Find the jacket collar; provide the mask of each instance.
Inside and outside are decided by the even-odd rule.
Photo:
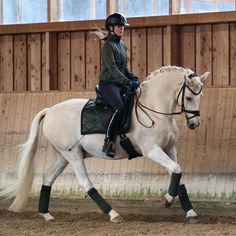
[[[121,38],[119,36],[111,34],[110,33],[107,39],[112,41],[119,42],[120,42]]]

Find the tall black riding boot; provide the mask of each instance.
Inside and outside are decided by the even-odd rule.
[[[117,112],[119,111],[117,109],[114,114],[112,116],[109,123],[106,134],[104,142],[103,151],[109,157],[114,158],[115,154],[116,156],[115,149],[113,146],[113,140],[114,142],[119,128],[121,119],[121,115]]]
[[[109,139],[111,138],[105,138],[104,142],[103,151],[108,157],[114,158],[115,154],[116,156],[115,149],[113,146],[113,142]]]

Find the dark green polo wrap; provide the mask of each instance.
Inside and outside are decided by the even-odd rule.
[[[51,186],[42,185],[41,191],[40,194],[39,203],[38,212],[41,213],[48,213],[49,204],[51,191]]]
[[[105,214],[108,214],[112,209],[112,208],[106,201],[98,192],[95,188],[93,188],[91,189],[87,192],[90,197],[99,207]]]
[[[182,208],[186,213],[190,210],[193,209],[191,202],[190,202],[186,188],[184,184],[180,185],[179,186],[178,192],[179,198],[179,200]]]
[[[175,197],[179,194],[178,193],[179,185],[182,174],[180,173],[172,173],[171,178],[170,186],[169,187],[168,192],[170,196]]]

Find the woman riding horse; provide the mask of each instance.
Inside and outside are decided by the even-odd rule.
[[[127,66],[126,47],[124,43],[121,39],[123,35],[124,31],[124,27],[128,25],[126,18],[122,15],[118,13],[115,13],[108,16],[105,21],[105,27],[107,31],[107,35],[102,34],[101,39],[105,41],[101,54],[102,62],[101,68],[101,72],[99,76],[100,81],[99,84],[99,90],[102,96],[107,103],[114,108],[114,112],[110,120],[107,130],[104,142],[103,151],[107,156],[112,158],[116,155],[115,150],[113,146],[113,142],[115,141],[117,132],[119,128],[122,118],[124,109],[124,105],[120,94],[121,90],[124,86],[128,86],[130,89],[134,90],[138,88],[140,84],[139,82],[139,78],[130,72]]]

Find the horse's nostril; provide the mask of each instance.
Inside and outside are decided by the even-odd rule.
[[[188,122],[188,126],[190,129],[194,129],[199,125],[197,125],[193,122]]]

